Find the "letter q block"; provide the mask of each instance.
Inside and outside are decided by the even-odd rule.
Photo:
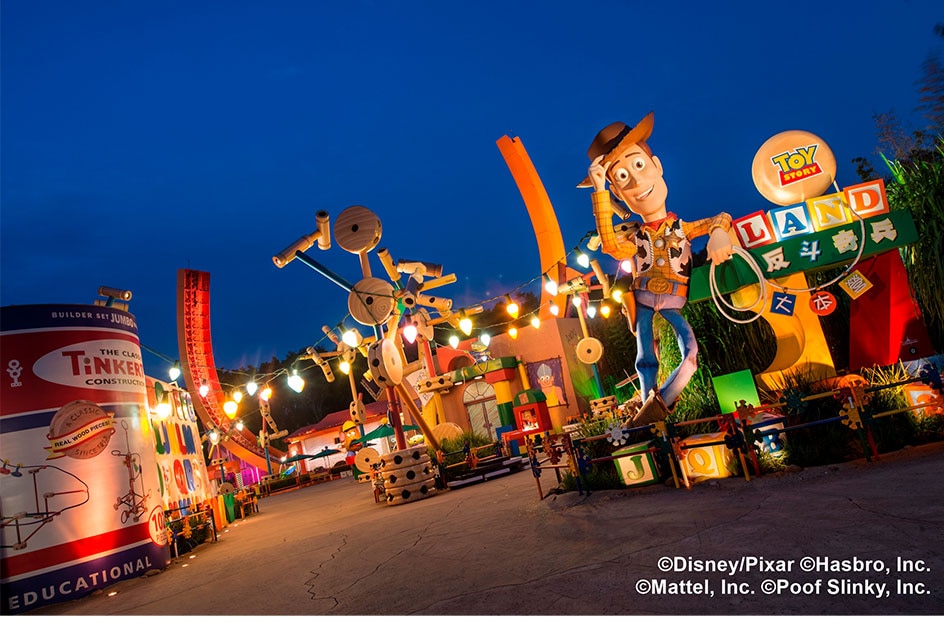
[[[687,437],[681,441],[683,455],[681,462],[690,480],[695,483],[711,479],[730,477],[734,463],[734,453],[726,447],[723,442],[725,435],[724,431],[719,433],[699,434]],[[705,443],[719,443],[709,446]]]

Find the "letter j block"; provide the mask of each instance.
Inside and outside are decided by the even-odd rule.
[[[643,486],[658,483],[661,478],[658,467],[649,449],[653,441],[636,444],[615,451],[612,455],[617,457],[614,461],[623,484],[627,486]]]
[[[773,231],[764,211],[758,211],[753,213],[732,221],[732,225],[744,249],[749,249],[775,242]]]

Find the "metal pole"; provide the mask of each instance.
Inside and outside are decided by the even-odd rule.
[[[296,253],[296,258],[314,270],[346,291],[351,292],[353,288],[352,284],[336,273],[304,253],[300,251]]]

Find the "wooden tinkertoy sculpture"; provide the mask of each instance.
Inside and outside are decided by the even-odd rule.
[[[387,249],[379,249],[378,255],[391,281],[373,276],[367,254],[379,244],[382,234],[382,225],[378,216],[366,207],[354,205],[342,211],[334,224],[334,240],[343,250],[359,255],[363,277],[352,285],[306,255],[305,250],[317,242],[323,250],[330,245],[330,238],[321,238],[321,232],[327,229],[328,217],[326,212],[319,212],[319,231],[301,238],[272,260],[280,268],[295,259],[300,260],[349,292],[347,309],[354,320],[375,330],[375,335],[367,339],[342,335],[339,339],[329,327],[326,332],[338,346],[337,354],[350,363],[356,350],[367,358],[371,379],[386,392],[389,405],[388,418],[394,430],[398,449],[407,448],[398,409],[402,406],[411,414],[423,433],[429,448],[438,449],[438,442],[404,384],[405,369],[411,368],[404,361],[400,323],[405,311],[423,327],[429,317],[420,308],[430,307],[442,314],[450,311],[452,301],[424,294],[427,290],[455,280],[454,276],[443,278],[441,266],[422,262],[399,260],[395,265]],[[356,392],[352,381],[351,419],[363,419],[363,404]],[[312,348],[307,355],[321,366],[329,380],[333,379],[324,357]],[[402,281],[401,272],[408,274],[409,280]],[[430,325],[427,336],[431,339],[432,329]]]

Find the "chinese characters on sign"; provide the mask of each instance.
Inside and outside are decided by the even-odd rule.
[[[826,316],[832,313],[837,308],[837,300],[832,294],[826,291],[818,291],[811,295],[810,302],[810,306],[813,312],[820,316]]]
[[[842,288],[852,299],[856,299],[872,287],[872,285],[860,271],[855,271],[838,283]]]
[[[780,294],[775,294],[772,299],[771,306],[771,312],[787,316],[792,316],[795,308],[796,300],[796,295],[785,293]]]

